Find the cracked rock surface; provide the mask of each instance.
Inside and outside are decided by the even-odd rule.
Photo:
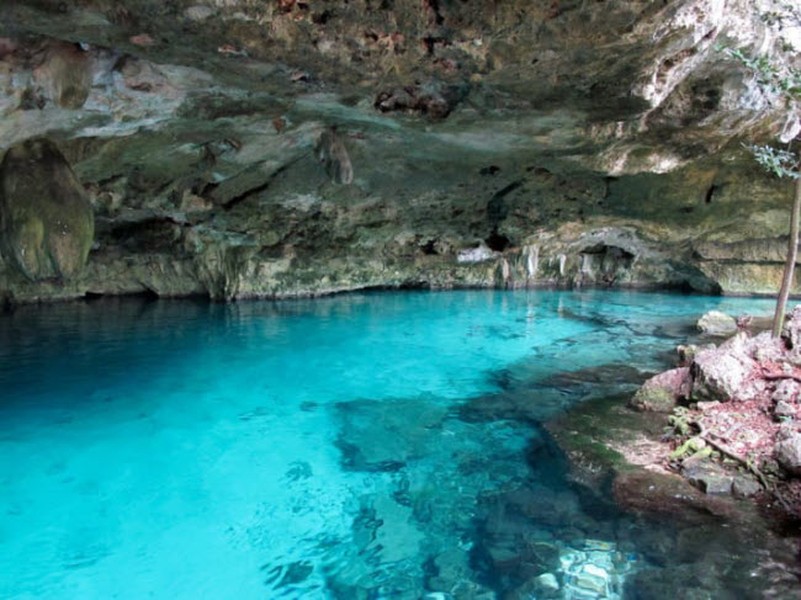
[[[760,172],[741,145],[744,140],[768,140],[788,126],[777,100],[760,92],[752,76],[716,48],[725,45],[759,53],[797,42],[800,32],[763,21],[755,12],[772,8],[770,0],[480,2],[361,0],[255,2],[251,0],[127,0],[18,0],[0,6],[0,153],[17,152],[27,144],[54,145],[78,181],[95,217],[91,249],[85,262],[35,278],[20,265],[18,241],[4,232],[0,298],[11,301],[144,292],[166,295],[204,294],[216,299],[307,295],[370,287],[587,285],[684,287],[709,292],[774,292],[780,280],[792,190]],[[65,244],[81,250],[84,228]],[[8,201],[9,176],[0,183]]]

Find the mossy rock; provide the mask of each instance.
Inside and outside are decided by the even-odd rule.
[[[663,388],[649,387],[641,387],[629,402],[629,406],[637,410],[666,413],[671,411],[676,405],[676,400],[673,394],[669,391]]]
[[[70,166],[55,144],[46,138],[36,138],[21,143],[9,149],[0,164],[0,250],[8,263],[30,280],[68,279],[80,272],[85,265],[94,237],[94,218],[91,205]]]

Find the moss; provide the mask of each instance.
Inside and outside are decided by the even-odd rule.
[[[44,138],[36,138],[15,146],[7,152],[0,166],[0,247],[9,263],[29,279],[69,278],[80,272],[86,262],[94,237],[94,219],[91,206],[80,184],[63,156],[52,142]]]
[[[657,387],[650,387],[644,386],[637,391],[630,403],[632,407],[641,410],[656,412],[670,412],[676,406],[676,401],[672,393],[663,388]]]

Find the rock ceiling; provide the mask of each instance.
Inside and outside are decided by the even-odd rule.
[[[202,293],[221,298],[307,294],[374,286],[590,284],[680,285],[708,291],[770,291],[778,277],[787,190],[758,173],[740,147],[741,140],[767,138],[784,126],[776,101],[761,92],[750,74],[719,51],[719,45],[768,51],[797,33],[760,20],[754,10],[771,8],[768,0],[563,1],[431,0],[197,0],[193,1],[13,0],[0,7],[0,153],[43,135],[54,142],[82,184],[96,218],[93,245],[84,274],[64,278],[18,272],[6,249],[6,270],[0,269],[0,296],[21,299],[148,291],[163,295]],[[18,245],[6,218],[6,247]],[[23,186],[7,175],[6,196]]]

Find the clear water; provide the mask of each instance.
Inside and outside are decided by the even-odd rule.
[[[700,313],[715,308],[733,313],[769,314],[771,301],[609,292],[467,292],[355,294],[309,301],[215,305],[191,301],[114,300],[22,308],[0,317],[0,598],[238,598],[448,598],[537,597],[521,590],[544,569],[566,582],[552,555],[536,565],[515,555],[523,538],[528,547],[556,548],[563,558],[586,537],[619,550],[632,561],[659,567],[660,558],[637,547],[636,518],[590,507],[566,475],[566,465],[539,423],[570,408],[582,395],[547,387],[556,373],[616,365],[650,371],[665,367],[666,351],[686,339]],[[518,410],[488,412],[471,408],[502,397],[512,405],[518,392],[528,404],[524,419]],[[741,578],[717,574],[713,583],[741,598]]]

